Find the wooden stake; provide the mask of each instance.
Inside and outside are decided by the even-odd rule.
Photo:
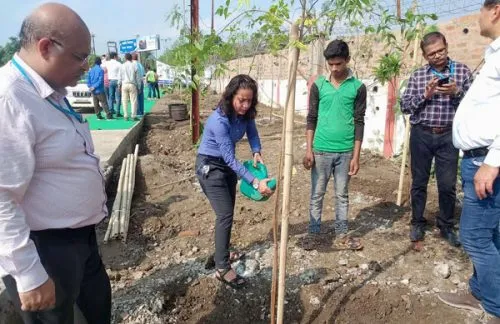
[[[402,204],[402,195],[404,183],[406,164],[408,154],[408,150],[410,134],[410,127],[411,127],[408,116],[405,116],[405,130],[404,143],[402,161],[400,172],[399,184],[398,189],[397,200],[396,205],[401,206]]]
[[[126,159],[123,159],[122,163],[122,167],[120,173],[117,190],[116,196],[113,205],[110,219],[109,221],[107,230],[105,234],[104,242],[108,241],[112,232],[113,224],[118,216],[122,197],[123,191],[124,176],[126,167]]]
[[[274,97],[274,81],[275,83],[274,76],[274,69],[275,71],[274,64],[274,56],[271,63],[271,94],[270,113],[270,123],[271,123],[273,119],[273,115]]]
[[[275,194],[275,204],[273,220],[273,244],[274,242],[273,252],[272,285],[271,294],[271,323],[276,323],[276,307],[277,297],[278,279],[279,261],[278,234],[277,236],[279,224],[278,218],[280,211],[280,202],[283,201],[278,198],[281,196],[283,176],[285,146],[285,122],[287,119],[288,110],[286,108],[289,104],[290,98],[288,95],[285,104],[285,108],[283,114],[283,120],[281,137],[280,150],[279,169],[278,171],[279,179],[277,183]],[[281,56],[280,59],[280,68],[278,73],[281,73]],[[278,76],[278,84],[280,81],[280,76]],[[271,110],[271,116],[274,115]]]
[[[278,229],[278,217],[280,210],[279,206],[281,201],[280,199],[281,191],[281,182],[283,181],[282,172],[283,174],[284,155],[285,133],[285,128],[283,123],[282,129],[280,149],[280,154],[278,175],[279,175],[275,193],[275,205],[273,219],[273,259],[272,278],[271,301],[271,323],[276,323],[276,303],[278,280],[278,270],[279,266],[278,259],[279,250],[278,245],[278,239],[277,235]],[[286,110],[285,115],[286,117]]]
[[[289,68],[288,89],[285,125],[285,142],[283,184],[283,191],[282,214],[280,242],[280,255],[278,291],[277,323],[282,324],[284,315],[285,285],[287,248],[288,238],[288,216],[290,208],[290,200],[291,182],[293,162],[293,130],[294,124],[295,102],[296,80],[299,56],[299,49],[293,45],[289,51]],[[290,43],[296,42],[299,38],[299,28],[296,24],[292,24],[290,32]]]
[[[130,171],[131,176],[130,183],[130,194],[128,204],[127,212],[127,216],[124,223],[123,234],[122,232],[123,241],[126,242],[127,238],[130,219],[130,213],[133,194],[135,187],[136,166],[137,164],[139,146],[140,145],[136,144],[134,154],[130,156],[132,160]]]
[[[126,163],[125,164],[125,169],[123,187],[122,197],[120,203],[120,207],[119,212],[117,215],[116,223],[113,226],[113,233],[112,238],[116,238],[120,236],[120,234],[122,231],[122,227],[124,216],[126,212],[126,209],[128,197],[128,184],[129,174],[128,172],[130,160],[129,162],[129,157],[128,153],[125,159]]]
[[[410,133],[411,125],[409,120],[409,116],[405,116],[405,131],[403,151],[402,162],[400,172],[400,176],[398,189],[397,200],[396,205],[401,206],[402,204],[402,195],[403,191],[405,174],[406,164],[409,148]],[[413,62],[413,66],[416,66],[417,62],[417,56],[419,44],[419,35],[418,33],[414,43]]]

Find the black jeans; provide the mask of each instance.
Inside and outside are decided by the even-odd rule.
[[[201,155],[198,155],[195,163],[196,174],[203,191],[207,197],[216,215],[215,234],[215,264],[218,269],[230,269],[229,250],[235,203],[237,179],[236,173],[226,165],[222,158],[218,158]]]
[[[108,98],[107,98],[105,93],[102,93],[98,94],[92,94],[93,99],[94,109],[96,115],[100,114],[101,110],[101,105],[103,110],[104,110],[107,117],[111,117],[111,114],[109,110],[108,103]]]
[[[96,239],[95,226],[88,226],[83,228],[73,229],[58,229],[38,231],[32,231],[30,235],[37,249],[41,261],[50,278],[54,281],[56,288],[56,305],[54,309],[41,312],[29,312],[21,311],[20,302],[15,280],[10,276],[3,278],[8,293],[12,300],[14,305],[21,315],[26,324],[74,324],[74,311],[73,307],[76,302],[86,319],[88,324],[109,324],[111,320],[111,289],[109,279],[101,260],[99,253]]]
[[[154,81],[154,89],[156,93],[156,96],[159,100],[160,98],[160,93],[159,84],[157,80],[155,83]]]
[[[443,229],[448,229],[453,227],[453,220],[455,208],[458,155],[458,150],[453,146],[451,129],[441,134],[435,134],[419,125],[414,125],[411,130],[411,135],[410,139],[412,183],[411,191],[412,219],[411,224],[415,226],[425,226],[426,222],[424,217],[427,195],[427,189],[433,157],[435,160],[435,172],[437,180],[439,199],[439,207],[440,211],[436,221],[437,228]]]

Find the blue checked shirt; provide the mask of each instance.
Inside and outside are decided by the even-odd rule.
[[[441,74],[455,81],[460,92],[455,96],[451,96],[439,94],[434,94],[432,98],[428,100],[424,99],[425,88],[429,81],[437,75],[432,67],[428,64],[416,70],[411,76],[401,99],[401,109],[403,113],[410,114],[410,121],[412,125],[419,124],[430,127],[451,127],[455,113],[462,98],[469,88],[472,82],[472,75],[470,69],[464,64],[449,59],[444,71]]]
[[[256,153],[261,151],[261,145],[259,135],[256,126],[255,120],[246,120],[240,116],[238,117],[233,117],[231,121],[223,112],[221,108],[217,108],[209,117],[206,121],[200,145],[197,153],[215,157],[221,157],[234,172],[248,183],[252,183],[255,178],[249,170],[245,168],[243,164],[238,161],[235,156],[235,149],[236,143],[242,139],[246,133],[252,152]]]

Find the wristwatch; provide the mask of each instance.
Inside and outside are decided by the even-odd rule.
[[[259,187],[259,180],[256,181],[258,182],[253,182],[253,188],[257,190]]]

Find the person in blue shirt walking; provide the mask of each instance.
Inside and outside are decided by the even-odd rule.
[[[256,112],[256,106],[258,102],[257,84],[249,75],[236,75],[227,85],[217,108],[209,117],[205,125],[195,164],[196,174],[202,188],[216,214],[215,235],[215,254],[216,278],[234,288],[238,288],[245,284],[244,278],[238,276],[229,264],[240,256],[236,253],[230,254],[229,250],[235,203],[236,187],[238,176],[251,185],[264,196],[269,196],[273,193],[267,186],[268,179],[259,180],[235,158],[235,145],[246,134],[253,154],[254,164],[263,163],[261,155],[261,145],[255,121]]]
[[[101,67],[102,62],[100,57],[96,57],[94,66],[90,70],[88,74],[87,83],[89,89],[92,94],[95,113],[98,119],[103,119],[101,112],[101,105],[104,110],[106,114],[106,119],[113,119],[113,117],[109,110],[106,96],[104,86],[104,71]]]

